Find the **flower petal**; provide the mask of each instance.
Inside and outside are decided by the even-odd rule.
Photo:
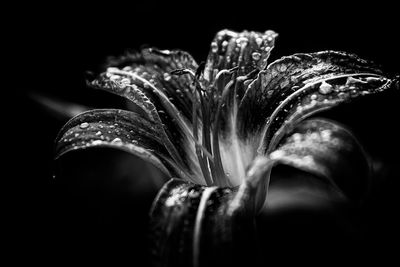
[[[244,209],[240,208],[230,209],[232,202],[237,191],[229,188],[213,187],[206,187],[197,185],[180,180],[172,179],[165,185],[155,200],[150,214],[151,250],[152,258],[156,260],[155,265],[180,266],[223,266],[227,264],[234,265],[238,263],[254,263],[257,259],[255,239],[255,231],[253,217],[247,215]]]
[[[142,116],[128,111],[107,109],[105,110],[91,110],[81,114],[71,119],[63,128],[60,132],[56,140],[57,145],[56,150],[56,159],[64,154],[76,150],[85,149],[93,147],[109,147],[129,152],[151,163],[165,173],[169,175],[171,173],[180,174],[178,170],[179,168],[172,163],[171,157],[163,144],[164,137],[157,131],[156,125]]]
[[[244,31],[239,33],[228,30],[222,30],[216,34],[211,44],[211,46],[204,72],[204,78],[208,84],[211,84],[215,79],[218,72],[222,70],[238,67],[238,76],[246,75],[255,69],[264,69],[267,65],[267,61],[269,57],[270,53],[273,48],[277,34],[273,31],[269,30],[263,33]]]
[[[195,147],[193,139],[191,125],[193,82],[193,77],[189,75],[181,75],[177,76],[169,74],[171,71],[184,68],[192,70],[198,66],[189,54],[181,51],[173,51],[151,49],[143,49],[140,54],[131,55],[119,60],[115,60],[109,65],[118,67],[110,67],[96,79],[89,83],[94,87],[111,92],[126,98],[139,106],[150,119],[155,122],[158,131],[163,132],[165,144],[174,159],[191,180],[205,184],[205,182],[195,180],[201,172],[195,154]]]
[[[238,115],[239,133],[242,138],[248,138],[257,133],[262,133],[262,143],[259,149],[260,153],[273,150],[286,131],[284,127],[293,126],[299,121],[319,111],[328,109],[339,104],[367,94],[378,93],[393,86],[393,80],[383,75],[381,71],[372,64],[353,55],[340,52],[324,51],[310,54],[296,54],[276,61],[269,65],[265,71],[260,72],[257,79],[250,84],[240,104]]]
[[[132,54],[127,54],[118,58],[110,58],[107,67],[114,68],[135,74],[148,81],[166,95],[166,96],[177,109],[181,111],[186,118],[191,119],[191,115],[193,83],[193,77],[189,75],[171,75],[171,72],[180,69],[187,69],[195,72],[198,67],[196,62],[189,53],[179,50],[159,50],[155,48],[148,48],[140,51],[140,53]],[[114,76],[112,80],[115,82],[122,82]],[[124,80],[123,84],[128,85],[128,81]],[[110,79],[112,74],[108,74]]]
[[[361,146],[351,132],[342,126],[335,122],[324,119],[310,119],[304,121],[296,127],[275,151],[270,154],[271,159],[277,161],[281,164],[287,165],[314,175],[323,179],[330,185],[333,190],[344,193],[347,198],[355,200],[359,200],[364,197],[370,185],[371,171],[370,165],[366,154]]]

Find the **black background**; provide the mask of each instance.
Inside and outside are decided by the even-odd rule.
[[[114,263],[117,259],[131,260],[132,266],[144,257],[144,230],[128,230],[127,222],[122,227],[114,213],[110,222],[100,221],[86,209],[87,203],[77,204],[70,199],[68,193],[60,189],[52,178],[53,170],[53,140],[65,121],[53,115],[30,98],[29,94],[39,94],[94,107],[111,107],[119,102],[115,98],[86,88],[84,77],[86,70],[94,70],[110,55],[118,55],[129,49],[137,49],[146,44],[165,49],[179,48],[190,52],[198,62],[205,60],[211,40],[218,30],[226,28],[238,31],[246,29],[260,31],[272,29],[280,34],[271,60],[297,52],[310,52],[329,49],[352,52],[383,65],[389,71],[398,72],[400,42],[397,38],[399,34],[395,5],[371,4],[352,5],[348,2],[330,2],[314,4],[267,3],[252,3],[244,1],[225,3],[188,2],[180,4],[147,2],[123,4],[112,1],[104,4],[37,4],[14,7],[10,16],[4,23],[6,36],[3,41],[9,47],[3,53],[12,60],[6,67],[12,72],[3,77],[6,81],[3,91],[11,92],[13,96],[3,98],[6,117],[12,120],[4,126],[8,134],[4,141],[10,150],[6,152],[8,172],[4,173],[3,180],[12,182],[11,191],[4,185],[7,212],[4,219],[11,225],[6,230],[6,240],[12,259],[56,265],[67,262],[76,263],[82,259],[89,263],[99,263],[107,259]],[[374,255],[374,245],[379,252],[374,258],[392,258],[391,246],[384,243],[391,239],[389,230],[381,229],[387,238],[379,238],[379,243],[369,242],[364,260]],[[149,201],[145,202],[138,204],[128,202],[121,212],[134,212],[146,216]],[[129,222],[140,220],[135,216],[121,217]],[[394,223],[379,222],[377,228],[383,228]],[[378,215],[383,220],[392,220],[391,216]],[[375,230],[373,234],[379,236],[379,231]],[[132,244],[127,246],[121,243],[126,242]]]

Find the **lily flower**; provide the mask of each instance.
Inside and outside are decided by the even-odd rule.
[[[368,156],[350,130],[335,121],[316,117],[320,113],[363,97],[398,88],[398,77],[389,76],[372,63],[345,52],[328,51],[294,54],[269,63],[268,60],[278,34],[270,30],[263,33],[250,31],[236,32],[222,29],[213,39],[206,62],[200,65],[186,52],[179,50],[163,50],[148,48],[110,60],[102,73],[88,83],[92,87],[116,94],[133,103],[133,108],[125,110],[113,109],[97,109],[84,112],[73,118],[63,127],[57,139],[57,158],[71,151],[96,147],[110,147],[128,152],[149,162],[170,177],[155,199],[151,212],[152,253],[157,264],[161,266],[206,266],[226,263],[225,254],[246,255],[246,251],[254,251],[251,240],[255,237],[254,218],[263,208],[268,207],[267,194],[274,166],[286,166],[317,177],[327,185],[332,195],[339,200],[361,201],[368,188],[371,168]],[[234,261],[242,261],[239,255]]]

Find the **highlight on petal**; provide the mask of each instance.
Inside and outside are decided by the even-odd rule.
[[[195,138],[192,131],[192,120],[193,112],[192,107],[195,90],[193,83],[194,75],[171,75],[178,69],[184,69],[193,72],[197,65],[190,55],[185,52],[177,50],[176,51],[160,50],[152,48],[143,50],[138,54],[129,55],[121,59],[113,61],[104,73],[100,74],[98,78],[89,83],[93,87],[111,92],[126,98],[140,107],[150,120],[154,122],[158,131],[163,135],[164,144],[179,167],[185,173],[184,178],[197,183],[206,184],[201,175],[201,171],[196,157]]]

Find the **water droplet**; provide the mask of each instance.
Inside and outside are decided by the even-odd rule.
[[[316,100],[317,99],[317,95],[316,94],[312,94],[314,95],[311,95],[311,100]]]
[[[239,37],[236,41],[236,43],[242,47],[242,48],[248,44],[248,38],[244,37]]]
[[[287,70],[287,66],[284,64],[281,65],[279,70],[282,72],[285,72]]]
[[[130,79],[126,78],[124,78],[120,81],[122,85],[126,86],[130,84]]]
[[[280,150],[276,150],[270,154],[270,158],[273,159],[278,159],[284,157],[286,153],[284,152],[286,151]]]
[[[324,81],[323,81],[320,86],[319,89],[319,93],[326,95],[327,94],[331,93],[333,89],[332,85],[329,84]]]
[[[216,42],[212,42],[211,45],[211,49],[212,53],[216,53],[218,50],[218,44]]]
[[[302,135],[298,133],[296,133],[292,135],[293,140],[296,144],[297,143],[301,142],[302,138]]]
[[[264,49],[265,52],[268,52],[271,48],[272,47],[266,46]]]
[[[332,130],[327,129],[325,130],[324,130],[320,132],[322,140],[324,141],[328,141],[330,138],[332,132],[330,131]]]
[[[266,30],[264,34],[267,36],[274,36],[277,34],[272,30]]]
[[[112,75],[109,79],[112,81],[118,80],[120,77],[119,75]]]
[[[95,140],[90,144],[95,145],[99,145],[103,143],[101,140]]]
[[[99,136],[101,135],[101,131],[97,131],[99,132],[95,132],[97,133],[94,135]]]
[[[319,135],[318,133],[314,132],[310,134],[310,139],[314,139],[314,141],[318,140],[320,136]]]
[[[168,73],[164,73],[163,76],[165,81],[169,81],[171,79],[171,75]]]
[[[253,52],[252,55],[253,60],[257,61],[260,60],[261,56],[261,54],[257,52]]]
[[[188,195],[189,195],[190,198],[195,198],[199,197],[200,193],[198,191],[192,190],[191,190]]]
[[[224,40],[222,43],[223,48],[224,47],[228,46],[228,41]]]
[[[309,165],[313,164],[314,160],[312,156],[311,155],[307,155],[303,157],[303,160],[305,164],[309,164]]]
[[[110,142],[114,144],[118,144],[122,143],[122,140],[120,138],[115,138]]]
[[[262,45],[263,39],[259,37],[257,38],[255,39],[257,40],[255,40],[258,46],[260,47]]]
[[[89,123],[85,122],[84,122],[80,124],[80,128],[83,129],[85,129],[89,127]]]
[[[366,80],[366,82],[374,82],[381,81],[381,79],[376,77],[368,77],[364,80]]]
[[[334,144],[332,145],[336,147],[337,146],[341,143],[340,142],[338,138],[333,138],[331,141],[332,144]]]
[[[75,133],[74,136],[77,137],[79,136],[79,133]]]
[[[115,72],[119,71],[118,68],[114,67],[108,67],[107,70],[107,72]]]

